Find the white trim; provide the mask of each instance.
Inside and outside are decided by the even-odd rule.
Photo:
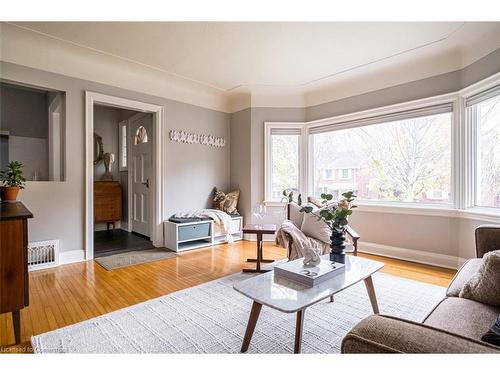
[[[479,218],[479,220],[488,220],[488,218],[495,220],[500,216],[500,210],[492,207],[482,207],[478,205],[479,194],[478,185],[480,167],[478,155],[478,135],[477,112],[477,104],[467,107],[466,105],[467,99],[482,92],[486,91],[496,86],[500,85],[500,72],[493,75],[471,85],[459,91],[460,101],[460,125],[462,137],[461,142],[462,151],[461,164],[463,190],[459,207],[466,210],[466,215],[472,218]]]
[[[465,261],[465,259],[460,257],[418,250],[391,246],[368,242],[359,241],[358,246],[358,251],[361,253],[366,253],[398,259],[435,266],[452,269],[458,269]]]
[[[83,250],[73,250],[61,252],[59,254],[59,265],[69,264],[79,262],[85,261],[86,259],[86,251],[82,249]]]
[[[396,112],[401,112],[424,107],[448,103],[453,103],[458,97],[458,93],[455,92],[427,98],[380,107],[331,117],[305,122],[306,127],[309,128],[328,125],[332,125],[340,123],[348,122],[364,118],[374,117]],[[339,127],[339,129],[344,128],[349,128],[349,126]]]
[[[358,201],[356,211],[363,212],[389,213],[394,214],[416,215],[429,216],[454,217],[458,217],[458,211],[451,206],[418,204],[408,204],[393,202],[376,202]]]
[[[271,171],[272,158],[271,149],[272,145],[271,140],[271,130],[274,128],[280,128],[284,129],[289,128],[298,128],[302,131],[299,137],[299,184],[298,188],[301,193],[305,192],[307,188],[306,184],[307,178],[307,160],[308,150],[306,130],[303,122],[264,122],[264,165],[265,201],[272,201],[271,198],[272,189],[271,184],[272,179],[270,175]]]
[[[163,246],[163,185],[164,175],[162,166],[164,165],[163,136],[164,110],[162,106],[142,102],[108,95],[89,91],[85,91],[85,103],[86,114],[85,118],[86,140],[86,172],[85,199],[86,203],[85,216],[85,260],[93,259],[93,230],[94,226],[93,201],[93,135],[94,125],[93,110],[95,104],[103,104],[136,111],[153,113],[154,124],[153,125],[155,142],[154,147],[153,173],[155,180],[153,184],[153,198],[151,206],[152,210],[153,224],[151,229],[153,246],[158,247]]]
[[[119,149],[119,170],[120,172],[124,171],[128,171],[128,157],[129,149],[128,138],[129,140],[128,133],[128,120],[123,120],[118,123],[118,127]],[[125,129],[126,153],[125,158],[126,156],[126,165],[124,166],[122,162],[123,160],[123,128]]]

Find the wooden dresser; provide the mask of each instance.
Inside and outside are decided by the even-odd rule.
[[[109,224],[113,224],[113,229],[115,221],[118,221],[122,219],[122,193],[120,183],[113,181],[96,181],[94,184],[94,222],[106,222],[109,231]]]
[[[19,344],[21,340],[21,333],[20,310],[29,305],[29,287],[28,264],[28,234],[27,219],[32,218],[32,214],[21,202],[11,203],[6,203],[0,202],[0,314],[11,312],[13,321],[15,339],[15,343]]]

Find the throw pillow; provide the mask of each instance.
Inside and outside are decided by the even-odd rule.
[[[237,211],[237,207],[240,191],[238,190],[233,191],[226,194],[222,191],[215,188],[213,202],[213,208],[220,210],[229,214],[230,215],[239,215],[239,212]]]
[[[304,216],[301,228],[301,230],[306,236],[312,237],[325,243],[330,243],[331,230],[329,226],[322,220],[318,220],[317,216],[313,215],[313,213],[318,215],[320,210],[316,210],[311,213],[305,213]]]
[[[491,305],[500,307],[500,249],[486,253],[483,257],[483,262],[477,273],[467,282],[464,285],[458,297],[466,298]]]
[[[484,334],[481,338],[481,340],[500,347],[500,316],[498,317],[497,317],[496,321],[489,330],[489,331]]]
[[[289,205],[290,215],[289,220],[293,222],[296,227],[300,229],[302,225],[304,214],[305,213],[301,212],[302,207],[295,203],[296,202],[290,202]]]

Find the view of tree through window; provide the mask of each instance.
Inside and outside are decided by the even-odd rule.
[[[403,120],[311,135],[313,171],[312,169],[314,196],[329,192],[337,199],[343,192],[353,190],[361,200],[371,200],[428,203],[449,203],[451,187],[451,113],[435,115]],[[332,179],[326,179],[324,171],[329,169],[333,170]],[[497,162],[499,157],[497,152]]]
[[[477,205],[483,206],[500,208],[500,96],[496,96],[477,105],[478,146],[478,200]]]
[[[271,135],[271,156],[272,160],[271,175],[271,199],[278,200],[282,197],[282,191],[286,189],[298,192],[299,182],[299,135]]]

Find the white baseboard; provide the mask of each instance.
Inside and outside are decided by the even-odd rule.
[[[368,242],[359,241],[358,244],[358,251],[370,254],[377,255],[419,263],[453,269],[458,269],[467,259],[456,256],[446,255],[437,253],[391,246]],[[244,234],[244,240],[251,241],[256,241],[256,234]],[[264,235],[262,240],[274,242],[275,240],[275,235]]]
[[[59,253],[59,265],[74,263],[78,262],[85,261],[85,250],[69,250],[71,251],[66,251]]]
[[[452,269],[458,269],[467,259],[454,256],[419,250],[409,249],[361,241],[358,244],[358,251],[370,254],[385,256],[398,259],[436,266]]]

